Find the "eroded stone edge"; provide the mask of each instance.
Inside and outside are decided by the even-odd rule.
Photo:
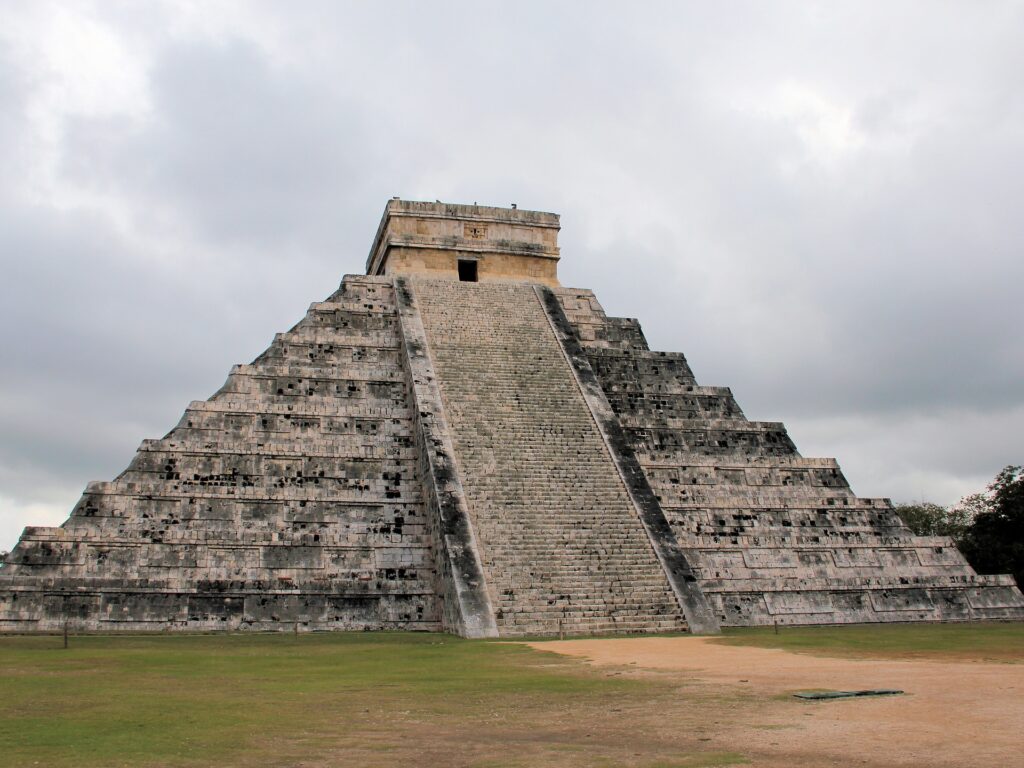
[[[415,407],[414,426],[421,465],[427,511],[436,523],[438,553],[436,557],[445,629],[472,638],[497,637],[498,631],[467,503],[454,458],[454,452],[422,322],[415,301],[411,283],[406,278],[395,278],[394,284],[402,342]]]
[[[720,632],[720,625],[675,537],[643,470],[627,441],[620,425],[554,292],[544,286],[535,286],[535,290],[589,409],[602,436],[686,619],[689,631],[696,634],[716,634]]]

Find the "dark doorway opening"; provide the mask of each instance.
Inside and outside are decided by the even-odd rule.
[[[458,272],[460,281],[469,282],[478,282],[477,265],[477,260],[468,260],[458,259]]]

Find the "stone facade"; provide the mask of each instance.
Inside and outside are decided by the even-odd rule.
[[[886,500],[856,498],[834,460],[801,458],[782,424],[748,421],[727,388],[699,386],[681,354],[650,351],[636,320],[608,318],[591,292],[558,286],[558,216],[538,212],[393,200],[388,204],[368,259],[366,276],[352,276],[250,365],[235,366],[223,388],[207,401],[194,402],[166,438],[144,441],[131,465],[112,482],[92,484],[60,528],[28,528],[0,571],[0,629],[8,631],[82,630],[441,629],[472,637],[686,630],[712,633],[722,625],[1024,619],[1024,599],[1010,577],[976,575],[947,538],[912,536]]]

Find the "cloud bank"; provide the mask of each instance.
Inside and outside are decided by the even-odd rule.
[[[0,550],[13,546],[23,525],[60,524],[88,480],[113,478],[127,463],[141,438],[164,435],[189,401],[215,392],[233,363],[250,360],[349,273],[360,273],[384,202],[391,196],[549,209],[562,214],[562,283],[594,288],[609,313],[639,317],[654,348],[686,352],[701,382],[732,387],[749,418],[785,421],[803,455],[837,456],[859,494],[949,503],[984,486],[1003,465],[1024,460],[1024,347],[1020,287],[1024,273],[1024,51],[1019,44],[1024,8],[1019,4],[849,3],[615,4],[609,3],[421,4],[167,2],[145,4],[38,2],[0,9],[0,320],[5,330],[0,397]]]

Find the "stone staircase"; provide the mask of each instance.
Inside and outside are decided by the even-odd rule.
[[[501,636],[559,633],[576,634],[670,631],[686,627],[681,611],[533,287],[527,284],[466,283],[417,279],[412,282],[446,413],[456,458]]]

